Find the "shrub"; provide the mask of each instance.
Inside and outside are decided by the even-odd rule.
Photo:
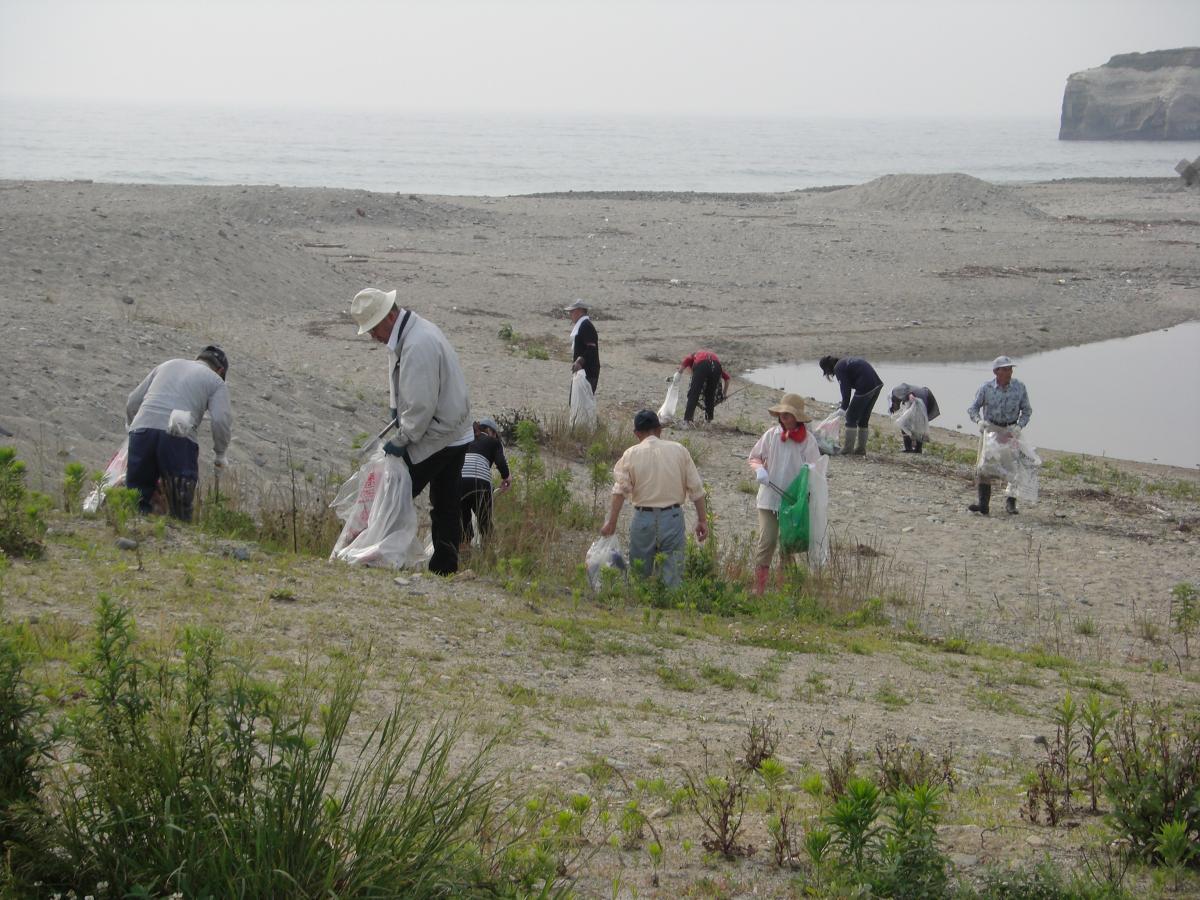
[[[1182,582],[1175,585],[1171,590],[1172,598],[1170,617],[1172,630],[1183,637],[1185,657],[1190,657],[1190,638],[1200,627],[1200,591],[1189,582]]]
[[[109,487],[104,490],[105,496],[104,510],[106,520],[117,534],[123,534],[128,524],[137,514],[140,501],[140,492],[136,489],[121,487]]]
[[[40,786],[37,768],[49,746],[49,738],[44,727],[45,711],[24,675],[24,660],[6,627],[0,631],[0,848],[23,838],[21,823],[21,808],[36,799]]]
[[[63,506],[64,512],[71,513],[77,510],[80,505],[80,497],[88,474],[82,463],[72,462],[65,466],[62,486]]]
[[[1111,804],[1109,823],[1143,855],[1158,853],[1158,835],[1166,824],[1183,822],[1190,841],[1200,840],[1200,715],[1174,712],[1161,704],[1152,702],[1144,719],[1139,720],[1137,705],[1131,705],[1118,712],[1110,731],[1109,762],[1102,772],[1104,792]]]
[[[42,540],[47,527],[42,515],[50,503],[44,496],[27,490],[25,484],[26,468],[24,462],[16,458],[16,450],[11,447],[0,447],[0,552],[15,557],[39,558],[45,552]]]
[[[26,897],[39,881],[43,890],[97,895],[105,882],[107,896],[451,896],[510,892],[528,871],[515,864],[490,811],[492,789],[484,774],[490,743],[452,766],[462,728],[457,720],[420,721],[403,702],[362,740],[356,752],[341,749],[364,682],[358,659],[321,671],[302,671],[280,685],[264,683],[228,655],[222,636],[208,629],[189,628],[172,644],[148,653],[139,648],[128,612],[102,597],[92,655],[86,671],[86,698],[73,713],[70,740],[58,749],[64,768],[44,777],[46,801],[32,820],[31,837],[8,847],[13,890]]]

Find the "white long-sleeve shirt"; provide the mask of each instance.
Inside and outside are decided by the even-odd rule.
[[[806,428],[806,438],[801,442],[781,441],[782,427],[776,424],[761,436],[750,452],[749,460],[752,471],[765,467],[771,484],[785,492],[806,463],[817,463],[820,458],[819,447],[811,432]],[[779,512],[782,497],[766,484],[760,485],[756,500],[756,508]]]
[[[210,412],[214,454],[224,454],[230,441],[233,417],[226,382],[205,363],[199,360],[171,359],[155,367],[128,397],[126,413],[127,431],[147,428],[167,431],[172,411],[185,410],[191,414],[194,427],[185,437],[198,444],[197,430],[206,412]]]
[[[401,310],[389,345],[389,383],[390,405],[397,410],[399,443],[408,447],[410,461],[419,463],[445,447],[471,443],[473,433],[466,382],[454,349],[438,327],[415,314],[409,314],[408,322],[404,324],[405,311]]]

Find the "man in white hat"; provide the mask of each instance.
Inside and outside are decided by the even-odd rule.
[[[994,378],[981,386],[977,391],[973,402],[967,411],[972,421],[980,424],[981,433],[986,437],[987,432],[1006,431],[1016,435],[1029,423],[1032,413],[1027,390],[1022,382],[1012,378],[1014,363],[1008,356],[999,356],[992,363]],[[978,501],[968,506],[970,511],[985,515],[989,515],[992,486],[990,479],[980,476],[977,480]],[[1011,514],[1017,514],[1016,497],[1009,496],[1006,501],[1006,511]]]
[[[466,383],[456,353],[440,329],[433,324],[396,304],[396,290],[385,292],[369,287],[354,296],[350,311],[360,334],[367,334],[389,348],[389,388],[391,412],[397,424],[397,434],[382,447],[386,453],[404,458],[409,467],[414,498],[429,485],[433,550],[428,570],[445,576],[457,572],[459,544],[461,540],[460,479],[467,445],[474,439]]]
[[[597,389],[600,366],[597,331],[588,314],[588,305],[584,300],[578,299],[563,309],[569,315],[573,325],[570,337],[572,342],[572,374],[582,368],[594,394]]]

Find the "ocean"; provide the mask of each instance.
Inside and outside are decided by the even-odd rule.
[[[867,181],[888,173],[963,172],[995,183],[1086,177],[1172,177],[1179,158],[1196,156],[1200,148],[1187,142],[1058,142],[1056,118],[918,118],[892,119],[481,115],[284,109],[266,110],[34,101],[0,98],[0,179],[89,179],[106,182],[181,184],[267,184],[353,188],[423,194],[504,195],[560,191],[630,191],[771,192]]]

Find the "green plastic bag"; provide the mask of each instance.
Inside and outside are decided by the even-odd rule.
[[[789,486],[782,498],[778,517],[780,550],[784,553],[807,552],[810,534],[809,509],[809,467],[805,466]]]

